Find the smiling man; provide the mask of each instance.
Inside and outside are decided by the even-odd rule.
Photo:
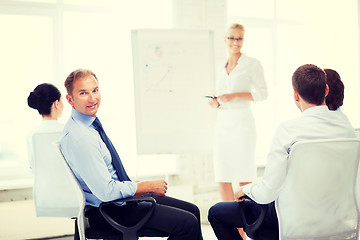
[[[142,181],[131,181],[122,165],[121,160],[110,140],[107,136],[97,116],[101,101],[101,95],[99,89],[99,82],[95,74],[89,70],[79,69],[71,73],[64,82],[67,90],[67,99],[72,108],[71,116],[64,129],[64,135],[60,143],[61,150],[84,192],[86,199],[86,205],[92,206],[87,212],[90,226],[111,227],[101,215],[98,208],[101,203],[118,199],[148,194],[155,198],[157,204],[153,214],[143,228],[138,231],[139,236],[169,236],[169,239],[189,240],[202,239],[200,228],[200,213],[198,208],[193,204],[180,200],[165,196],[167,189],[167,184],[164,180]],[[112,205],[111,215],[124,225],[132,225],[140,220],[146,210],[150,208],[150,202],[140,202],[121,206]]]
[[[97,78],[93,73],[85,71],[79,71],[76,81],[65,81],[65,87],[70,90],[70,94],[68,93],[66,97],[69,103],[77,112],[94,117],[95,117],[100,105],[101,100],[101,96],[99,90]]]

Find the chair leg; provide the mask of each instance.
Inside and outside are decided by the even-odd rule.
[[[77,223],[77,219],[75,219],[75,229],[74,236],[74,240],[80,240],[78,229]]]
[[[127,231],[129,232],[124,232],[123,235],[123,239],[126,240],[134,240],[138,239],[137,232],[135,231]]]

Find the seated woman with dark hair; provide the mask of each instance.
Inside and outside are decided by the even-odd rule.
[[[327,76],[327,84],[329,87],[329,92],[327,96],[326,97],[326,105],[328,106],[329,110],[335,111],[341,116],[348,121],[349,121],[346,115],[342,112],[340,108],[343,104],[344,94],[344,85],[342,81],[341,80],[340,76],[335,70],[329,69],[324,69],[325,72]]]
[[[32,169],[33,162],[34,157],[32,143],[32,137],[34,133],[41,132],[62,132],[64,125],[59,123],[57,119],[61,116],[63,109],[63,104],[61,94],[59,90],[53,85],[48,83],[44,83],[37,86],[29,95],[27,99],[28,105],[30,107],[37,110],[40,115],[42,116],[42,120],[41,124],[34,128],[28,136],[27,142],[29,155],[30,169]]]
[[[323,69],[326,73],[327,77],[327,83],[329,87],[329,92],[327,96],[326,97],[326,105],[328,106],[329,110],[336,110],[341,106],[343,105],[344,93],[344,85],[339,75],[335,70],[329,69]]]

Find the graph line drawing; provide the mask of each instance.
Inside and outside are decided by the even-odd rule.
[[[171,86],[171,81],[170,77],[169,77],[172,70],[172,66],[168,66],[164,73],[160,75],[161,77],[154,79],[147,79],[149,80],[149,84],[146,88],[146,91],[150,91],[154,89],[159,89],[163,87],[161,86],[167,86],[168,91],[171,92],[174,90],[168,87]],[[146,63],[146,68],[152,67],[147,64]]]

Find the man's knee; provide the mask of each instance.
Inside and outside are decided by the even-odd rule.
[[[200,228],[199,221],[195,215],[191,213],[186,213],[188,214],[183,215],[181,221],[180,221],[178,226],[182,229],[183,232],[190,233],[195,236],[196,236],[199,234]]]
[[[191,203],[192,209],[192,211],[191,211],[196,217],[200,222],[200,211],[198,207],[194,204]]]
[[[218,203],[214,205],[209,209],[208,214],[208,220],[211,224],[211,222],[215,222],[216,221],[216,217],[217,213],[218,212],[220,207],[219,208],[219,203]]]

